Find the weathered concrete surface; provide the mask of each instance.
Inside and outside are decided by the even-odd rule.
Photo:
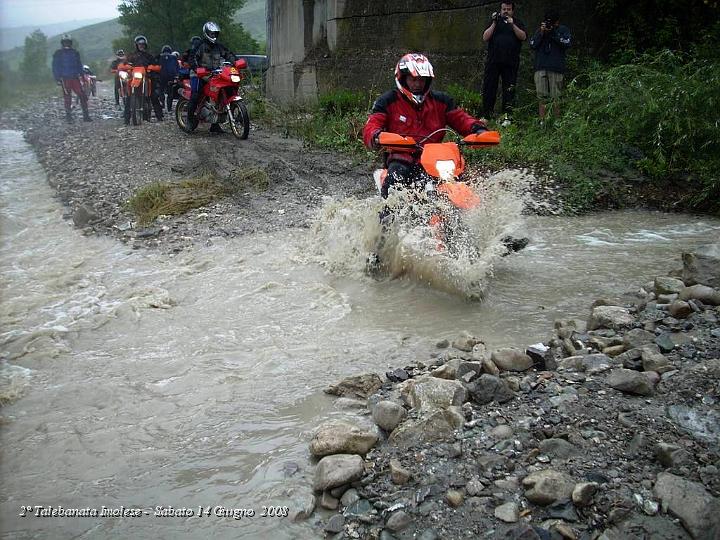
[[[321,94],[340,88],[370,91],[377,94],[394,86],[393,70],[398,58],[406,52],[416,51],[428,54],[440,77],[437,86],[439,90],[454,82],[470,88],[480,89],[486,47],[481,36],[491,13],[499,8],[500,1],[474,0],[397,0],[393,2],[370,0],[267,0],[269,67],[267,78],[268,97],[281,102],[312,102]],[[601,42],[601,29],[595,11],[595,2],[588,0],[574,1],[565,0],[558,2],[534,2],[527,6],[518,6],[515,16],[525,22],[529,35],[538,27],[548,6],[560,8],[562,22],[571,28],[577,49],[591,50]],[[521,60],[521,72],[530,73],[532,61],[528,46],[524,45]],[[529,77],[525,75],[525,85],[533,84]]]

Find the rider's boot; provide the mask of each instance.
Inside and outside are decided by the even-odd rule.
[[[389,228],[394,218],[392,212],[388,206],[385,206],[379,213],[378,215],[381,227],[381,232],[374,251],[370,252],[366,260],[366,273],[369,275],[374,277],[378,276],[382,268],[382,262],[379,255],[382,251],[386,242]]]
[[[191,99],[188,104],[187,111],[187,120],[185,126],[185,131],[189,133],[189,132],[193,131],[195,122],[196,122],[195,115],[196,109],[198,104]]]
[[[70,111],[71,110],[66,110],[65,115],[65,119],[68,123],[72,123],[73,121],[73,117]]]
[[[83,117],[83,121],[87,122],[91,122],[92,120],[90,116],[89,117],[89,112],[88,108],[87,101],[83,101],[82,104]]]

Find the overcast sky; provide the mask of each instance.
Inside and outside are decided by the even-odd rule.
[[[0,0],[0,27],[28,26],[50,24],[67,21],[103,18],[111,19],[119,16],[116,9],[120,1],[116,0]]]

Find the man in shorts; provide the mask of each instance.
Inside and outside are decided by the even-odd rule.
[[[542,121],[546,115],[546,105],[549,100],[553,103],[553,115],[558,118],[560,113],[558,101],[561,93],[563,79],[566,68],[566,53],[571,44],[571,35],[569,29],[565,26],[560,24],[558,11],[548,10],[539,28],[530,39],[530,48],[535,51],[534,78],[537,95],[539,99],[539,116]]]

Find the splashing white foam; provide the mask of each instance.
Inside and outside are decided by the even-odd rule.
[[[507,251],[501,240],[508,235],[517,236],[523,225],[522,213],[528,186],[533,177],[522,171],[504,170],[487,178],[471,173],[465,180],[472,185],[481,198],[482,204],[473,210],[459,212],[444,200],[435,200],[430,204],[425,194],[400,190],[393,191],[386,202],[378,197],[361,200],[349,198],[340,200],[328,198],[316,214],[312,229],[310,250],[316,261],[332,273],[358,277],[364,274],[368,255],[377,250],[384,270],[391,277],[405,276],[439,289],[473,299],[482,298],[492,275],[494,262]],[[449,238],[446,243],[429,224],[432,213],[446,216]],[[384,240],[380,240],[383,230],[377,215],[387,206],[392,209],[392,218],[385,224]]]

